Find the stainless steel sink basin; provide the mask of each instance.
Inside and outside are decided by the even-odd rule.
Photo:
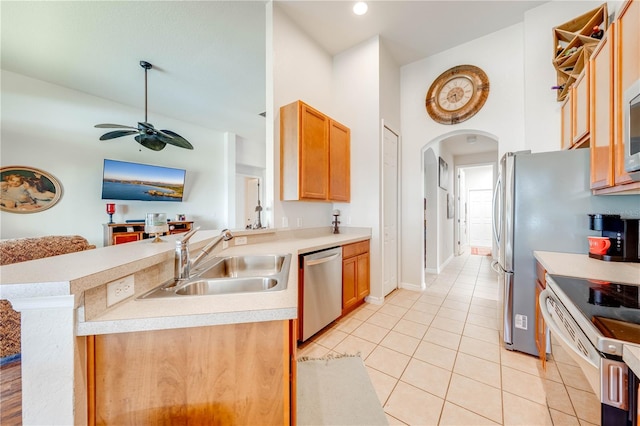
[[[282,271],[282,267],[285,261],[286,255],[266,255],[255,255],[233,256],[213,259],[202,266],[195,271],[195,275],[200,278],[248,277],[276,275]]]
[[[245,292],[259,292],[272,289],[278,284],[278,280],[273,278],[261,277],[246,277],[248,278],[228,279],[202,279],[187,283],[174,292],[179,295],[204,295],[223,294]]]
[[[162,298],[182,298],[192,296],[199,296],[240,293],[254,293],[286,290],[292,254],[280,255],[258,254],[260,255],[245,255],[221,257],[216,257],[204,263],[195,271],[191,278],[184,280],[170,280],[142,295],[136,299],[140,300],[146,300]]]

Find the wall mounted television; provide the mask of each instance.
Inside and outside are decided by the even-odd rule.
[[[117,200],[167,201],[178,202],[183,200],[185,176],[186,170],[106,159],[103,166],[102,199]]]

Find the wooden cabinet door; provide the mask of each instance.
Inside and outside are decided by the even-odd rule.
[[[584,72],[580,75],[574,84],[574,88],[572,94],[572,146],[586,142],[589,136],[589,71],[587,66]]]
[[[571,90],[570,90],[563,103],[561,107],[561,149],[565,150],[570,149],[573,141],[572,138],[573,133],[572,126],[572,103]]]
[[[539,296],[546,286],[546,271],[542,265],[538,262],[536,262],[536,280],[535,284],[536,288],[535,297],[535,337],[536,345],[543,368],[546,369],[546,342],[547,332],[545,323],[540,311]]]
[[[301,125],[300,148],[300,198],[324,200],[328,199],[328,175],[329,153],[328,140],[329,118],[320,112],[305,104],[301,104]]]
[[[342,306],[343,312],[352,306],[357,302],[357,288],[358,266],[358,257],[351,257],[343,260],[343,285]]]
[[[615,40],[614,31],[615,23],[613,23],[592,55],[589,64],[590,71],[591,101],[590,119],[591,189],[605,188],[613,185],[613,147],[612,142],[614,134],[613,130],[614,116],[614,98],[613,45]]]
[[[370,256],[368,252],[357,257],[357,299],[361,300],[368,296],[370,292]]]
[[[333,201],[339,201],[350,202],[350,129],[331,119],[329,130],[329,199]]]
[[[624,169],[624,144],[622,132],[623,108],[623,101],[624,91],[640,78],[640,0],[626,2],[623,6],[616,24],[616,50],[615,63],[617,71],[616,98],[616,131],[614,147],[614,179],[615,185],[625,184],[633,182]]]
[[[193,424],[290,424],[290,321],[270,321],[264,322],[90,336],[88,340],[88,381],[91,385],[89,399],[89,424],[130,425]]]

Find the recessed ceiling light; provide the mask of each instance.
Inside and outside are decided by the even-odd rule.
[[[363,15],[367,12],[368,8],[368,5],[364,2],[357,2],[353,7],[353,12],[357,15]]]

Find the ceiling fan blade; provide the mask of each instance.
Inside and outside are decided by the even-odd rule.
[[[134,137],[136,141],[147,148],[155,151],[159,151],[163,149],[166,145],[166,143],[158,139],[156,135],[138,135]]]
[[[192,150],[195,148],[191,145],[188,141],[178,134],[174,132],[167,130],[161,130],[159,135],[161,140],[166,143],[179,147]],[[168,135],[170,137],[163,136],[163,134]]]
[[[112,124],[106,123],[104,124],[98,124],[93,127],[98,128],[120,128],[133,129],[137,129],[137,128],[129,126],[124,125]]]
[[[108,140],[120,137],[134,134],[138,133],[138,130],[116,130],[118,131],[114,131],[108,132],[102,135],[99,139],[102,140]]]

